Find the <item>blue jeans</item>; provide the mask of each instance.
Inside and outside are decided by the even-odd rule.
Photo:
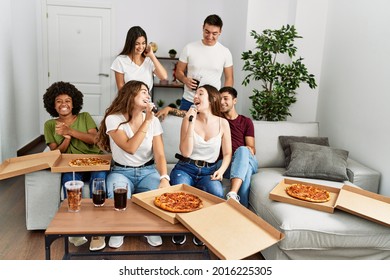
[[[193,106],[193,102],[191,102],[183,98],[181,99],[180,108],[178,109],[183,110],[184,110],[188,111],[190,108],[192,104]]]
[[[217,169],[217,163],[209,167],[198,167],[191,163],[187,163],[179,161],[172,170],[170,174],[170,180],[171,185],[182,184],[186,184],[197,188],[217,196],[223,199],[223,193],[222,182],[215,180],[211,180],[211,176]]]
[[[70,172],[64,173],[63,172],[61,181],[63,189],[65,199],[67,196],[65,188],[65,182],[76,180],[84,181],[84,182],[89,180],[90,198],[92,198],[92,183],[93,179],[98,178],[102,178],[106,179],[107,173],[109,172],[105,171],[92,171],[90,172],[74,172],[74,179],[73,176],[73,172]]]
[[[128,198],[131,198],[131,195],[152,190],[157,189],[160,183],[160,176],[154,165],[150,165],[145,167],[136,168],[128,167],[127,168],[114,165],[111,170],[107,177],[107,194],[108,198],[113,198],[113,184],[118,181],[127,182],[128,186]]]
[[[251,154],[250,150],[246,146],[242,146],[237,148],[232,158],[232,161],[228,168],[224,174],[224,178],[230,179],[234,178],[238,178],[243,181],[238,193],[240,197],[240,203],[246,207],[250,206],[249,205],[249,196],[251,177],[254,173],[256,173],[258,168],[258,164],[257,160],[255,156]],[[222,165],[222,160],[217,163],[218,167]]]

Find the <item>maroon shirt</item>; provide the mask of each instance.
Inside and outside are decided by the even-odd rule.
[[[232,120],[226,119],[229,123],[230,128],[231,132],[232,150],[232,155],[233,155],[237,148],[241,146],[246,146],[245,139],[245,137],[249,136],[250,137],[255,137],[254,127],[253,123],[251,119],[242,115],[238,115],[237,119]],[[222,159],[222,151],[221,151],[219,159]]]
[[[242,115],[239,115],[236,119],[232,120],[227,119],[229,123],[231,132],[232,148],[232,155],[238,147],[242,146],[246,146],[245,139],[245,137],[249,136],[250,137],[254,137],[254,127],[253,123],[251,119]]]

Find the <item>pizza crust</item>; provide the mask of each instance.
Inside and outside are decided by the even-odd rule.
[[[286,193],[292,197],[303,200],[311,202],[320,203],[326,202],[330,200],[330,193],[326,190],[322,188],[309,185],[299,184],[293,184],[285,188]]]
[[[183,192],[175,192],[171,193],[164,193],[159,196],[155,197],[154,204],[161,209],[171,212],[178,213],[183,213],[190,212],[201,209],[203,207],[203,203],[201,199],[196,195]]]

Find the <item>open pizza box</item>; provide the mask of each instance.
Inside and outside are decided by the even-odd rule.
[[[390,197],[383,196],[360,188],[347,185],[343,185],[342,188],[337,188],[305,182],[288,179],[283,179],[270,193],[269,198],[276,201],[288,203],[326,212],[333,213],[335,208],[366,219],[386,226],[390,226]],[[290,196],[285,192],[285,188],[290,185],[295,183],[310,185],[324,188],[330,192],[330,201],[323,203],[310,202],[294,198]]]
[[[0,180],[5,179],[25,174],[41,170],[50,168],[55,162],[61,153],[57,150],[52,151],[23,156],[8,159],[3,162],[0,167]]]
[[[69,163],[72,160],[79,158],[99,158],[107,160],[111,163],[112,155],[110,154],[60,154],[57,159],[51,167],[51,172],[59,173],[70,172],[74,171],[78,172],[99,171],[110,170],[110,165],[105,165],[85,166],[70,166]]]
[[[132,201],[171,223],[181,223],[196,236],[217,256],[221,259],[236,260],[243,259],[252,255],[269,247],[283,239],[284,235],[251,211],[232,199],[227,201],[195,188],[184,184],[169,187],[169,192],[182,191],[197,195],[203,200],[204,207],[198,210],[187,213],[171,213],[158,208],[154,205],[153,200],[156,196],[168,191],[166,188],[133,195]]]
[[[163,210],[158,207],[154,205],[154,201],[155,197],[167,192],[184,192],[193,194],[198,196],[202,199],[203,207],[202,209],[209,207],[209,206],[224,202],[225,200],[193,187],[189,186],[185,184],[180,184],[173,186],[169,187],[169,189],[165,188],[155,190],[136,194],[132,195],[132,201],[146,209],[155,214],[161,218],[173,224],[180,223],[177,219],[177,213],[175,213]]]
[[[22,175],[33,172],[50,168],[52,172],[92,171],[105,170],[110,170],[110,165],[95,166],[89,167],[73,167],[69,166],[69,162],[71,159],[83,157],[98,157],[106,159],[111,161],[111,154],[98,155],[84,154],[63,154],[58,150],[53,150],[55,151],[50,151],[12,158],[5,160],[0,166],[0,180]]]

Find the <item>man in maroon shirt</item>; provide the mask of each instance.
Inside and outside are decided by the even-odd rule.
[[[237,91],[232,87],[224,87],[220,89],[221,99],[221,111],[223,115],[228,121],[231,129],[232,149],[233,156],[232,161],[229,167],[225,172],[224,177],[230,179],[231,183],[231,190],[227,195],[227,199],[232,198],[238,201],[247,208],[249,204],[249,191],[251,178],[252,174],[256,173],[258,168],[258,163],[255,154],[255,135],[253,121],[249,118],[238,114],[235,108],[235,104],[237,103]]]

